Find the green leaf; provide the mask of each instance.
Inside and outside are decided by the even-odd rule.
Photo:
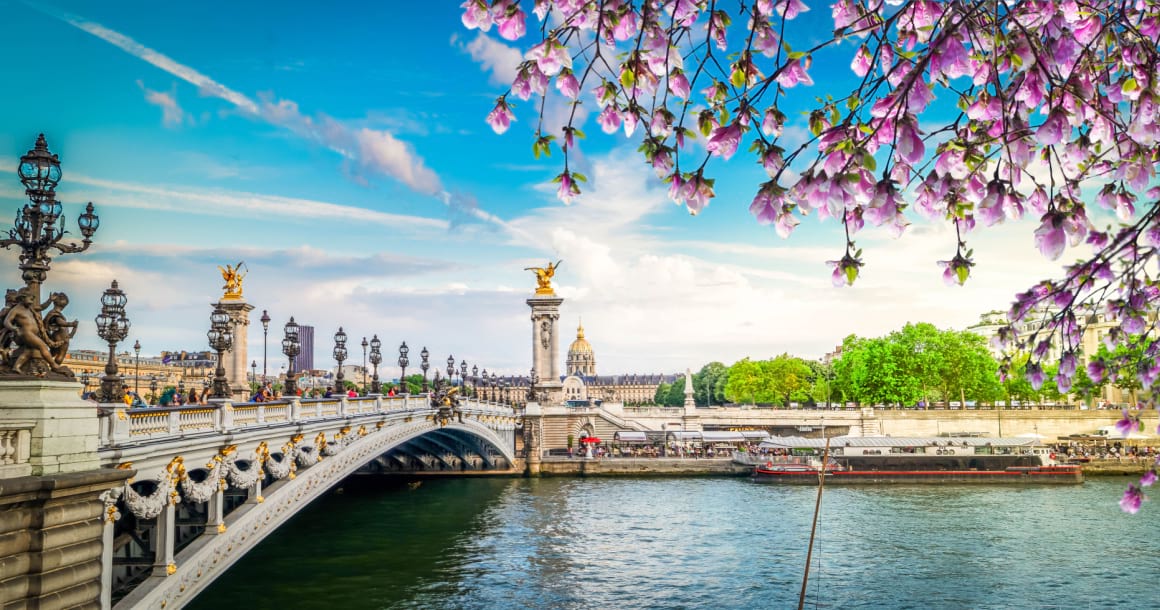
[[[862,160],[863,165],[868,171],[872,172],[876,171],[877,166],[875,158],[870,154],[864,152]]]
[[[739,69],[734,69],[730,76],[730,81],[734,87],[739,88],[743,87],[746,82],[746,76],[744,72],[738,68]]]
[[[587,176],[579,172],[572,172],[572,177],[575,182],[588,182]]]
[[[1126,94],[1133,92],[1139,89],[1138,83],[1134,77],[1127,77],[1123,82],[1121,86],[1121,91]]]
[[[955,273],[959,284],[963,285],[968,278],[970,273],[969,267],[965,265],[956,268]]]
[[[631,90],[635,81],[635,77],[632,71],[626,69],[621,71],[620,78],[620,83],[624,90]]]
[[[846,279],[848,285],[852,285],[856,279],[859,273],[858,267],[855,265],[850,265],[845,267],[844,271]]]

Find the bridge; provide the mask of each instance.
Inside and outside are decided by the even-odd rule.
[[[137,409],[114,408],[99,415],[101,466],[136,470],[135,478],[103,495],[106,548],[102,588],[106,608],[175,608],[183,606],[244,554],[304,506],[356,472],[433,471],[520,473],[516,453],[517,414],[511,407],[466,398],[456,409],[432,407],[426,395],[414,396],[292,400],[235,404],[225,401],[209,406]]]

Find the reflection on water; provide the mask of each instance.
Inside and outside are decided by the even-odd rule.
[[[586,608],[795,607],[799,591],[816,490],[804,487],[753,484],[743,479],[486,479],[425,481],[415,490],[372,479],[320,500],[256,548],[195,601],[191,608],[209,610],[243,601],[250,607],[353,609],[406,608]],[[1160,597],[1152,581],[1160,570],[1160,506],[1147,505],[1136,517],[1121,513],[1116,504],[1127,478],[1062,487],[908,486],[827,488],[810,575],[809,606],[838,608],[1160,608]]]

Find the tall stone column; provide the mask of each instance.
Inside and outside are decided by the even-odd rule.
[[[247,379],[247,371],[249,367],[248,350],[248,340],[249,312],[255,308],[240,298],[224,298],[215,304],[226,312],[230,317],[233,336],[233,348],[224,354],[224,366],[227,378],[231,391],[231,398],[236,401],[244,401],[249,399],[250,389]]]
[[[544,395],[546,404],[555,404],[562,401],[562,385],[559,372],[559,350],[558,331],[559,307],[564,299],[556,296],[537,295],[526,300],[531,309],[533,358],[532,362],[537,374],[536,389]]]

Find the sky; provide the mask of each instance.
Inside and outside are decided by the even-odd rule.
[[[143,356],[166,350],[204,350],[212,305],[222,294],[218,266],[245,261],[244,298],[255,307],[247,339],[261,367],[261,310],[272,316],[268,368],[279,370],[282,326],[289,318],[316,327],[315,366],[332,366],[330,337],[341,325],[349,336],[350,363],[361,363],[360,340],[377,334],[384,344],[384,379],[397,375],[395,348],[404,340],[412,349],[412,368],[423,346],[438,364],[448,356],[503,374],[525,373],[532,365],[528,299],[536,286],[528,267],[563,260],[553,283],[561,297],[562,358],[581,318],[601,374],[668,372],[784,353],[818,359],[851,334],[878,337],[913,321],[965,329],[985,311],[1007,308],[1015,293],[1060,270],[1034,249],[1031,218],[972,236],[977,265],[966,287],[944,285],[937,262],[954,256],[954,229],[918,219],[900,240],[869,227],[857,236],[866,266],[854,287],[833,288],[827,261],[842,257],[841,226],[808,217],[788,241],[754,221],[747,208],[763,173],[745,153],[715,164],[718,197],[697,217],[667,200],[666,190],[623,136],[605,136],[588,116],[579,161],[591,181],[582,197],[567,206],[554,197],[560,159],[532,157],[532,103],[518,103],[513,129],[497,136],[483,120],[521,61],[521,52],[495,34],[463,29],[458,2],[360,3],[357,10],[329,10],[318,2],[0,2],[0,45],[8,59],[0,67],[8,93],[0,99],[0,181],[0,204],[14,213],[25,199],[14,167],[42,132],[64,169],[58,192],[72,231],[85,202],[93,201],[102,224],[88,252],[56,257],[45,288],[70,293],[69,314],[81,321],[72,349],[105,349],[92,324],[102,292],[115,278],[127,295],[132,328],[126,346],[139,339]],[[816,86],[798,90],[803,106],[850,71],[843,65],[814,65]],[[12,288],[20,284],[16,252],[9,250],[0,266],[0,280]],[[825,32],[829,11],[813,11],[800,24]]]

